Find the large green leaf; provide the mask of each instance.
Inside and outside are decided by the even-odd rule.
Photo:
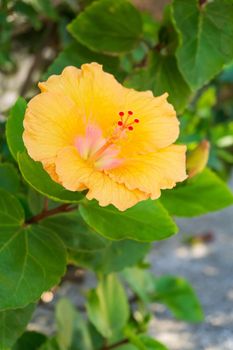
[[[197,175],[182,185],[170,191],[164,191],[161,197],[161,201],[171,215],[190,217],[205,214],[209,212],[219,210],[233,204],[233,194],[225,183],[215,174],[210,169],[205,169],[201,174]]]
[[[109,0],[100,0],[95,2],[88,7],[74,20],[68,25],[68,29],[70,32],[79,42],[93,50],[99,52],[124,52],[132,50],[138,42],[142,33],[142,22],[140,14],[132,4],[125,0],[119,0],[115,1]]]
[[[108,72],[112,73],[116,73],[119,63],[118,57],[109,56],[91,51],[86,47],[77,42],[73,42],[60,53],[49,68],[46,74],[46,78],[52,74],[60,74],[65,67],[71,65],[78,67],[85,63],[97,62],[98,63],[103,64],[103,69]]]
[[[55,201],[64,202],[79,202],[83,195],[81,192],[74,192],[67,190],[63,187],[57,183],[52,180],[48,174],[43,168],[41,162],[36,162],[31,159],[26,152],[18,153],[18,161],[20,170],[25,180],[35,189],[39,192]]]
[[[203,320],[203,312],[198,299],[193,289],[189,283],[183,278],[171,276],[162,276],[162,277],[155,279],[155,300],[165,304],[172,312],[176,318],[184,320],[190,322],[199,322]]]
[[[169,96],[168,101],[173,104],[177,111],[181,113],[186,106],[191,93],[191,91],[188,85],[185,81],[178,68],[175,56],[171,55],[163,55],[157,52],[153,52],[150,56],[150,60],[147,68],[144,68],[133,72],[131,76],[128,77],[125,83],[128,87],[131,87],[140,90],[145,90],[149,89],[153,91],[154,95],[159,95],[168,92]]]
[[[115,207],[111,206],[102,208],[94,201],[83,201],[80,205],[80,213],[87,224],[99,233],[110,239],[130,239],[147,242],[164,239],[176,233],[177,231],[177,227],[161,204],[157,201],[148,200],[139,203],[133,207],[123,212],[119,212]]]
[[[0,227],[6,228],[10,227],[17,228],[23,225],[24,219],[24,212],[22,207],[18,200],[15,197],[4,190],[0,189]],[[3,239],[5,238],[4,237],[0,235],[0,243],[2,238]],[[1,245],[0,247],[0,252],[1,250]]]
[[[61,214],[51,217],[45,219],[40,223],[56,232],[63,241],[66,246],[69,250],[78,254],[87,253],[95,253],[100,251],[108,246],[109,242],[103,237],[97,234],[87,226],[81,217],[78,211],[77,212],[67,213]]]
[[[17,171],[13,165],[9,163],[1,163],[0,166],[0,187],[13,194],[18,192],[20,187],[20,183],[19,176]]]
[[[13,107],[12,107],[9,118],[8,117],[6,128],[6,133],[7,141],[8,145],[13,157],[17,160],[17,156],[18,152],[21,152],[25,150],[25,147],[22,139],[23,129],[23,122],[24,116],[26,109],[27,104],[25,100],[21,97],[20,96]]]
[[[30,212],[30,214],[36,215],[44,210],[45,200],[47,201],[44,196],[34,189],[35,188],[29,187],[28,190],[27,198],[27,202]],[[48,204],[49,206],[49,203]]]
[[[71,260],[77,264],[85,267],[90,268],[98,272],[109,273],[119,271],[126,267],[131,266],[141,261],[149,251],[150,245],[147,243],[138,242],[131,240],[121,240],[119,241],[109,241],[105,248],[98,251],[82,252],[78,252],[72,251],[70,254]]]
[[[96,289],[91,290],[88,297],[87,308],[88,316],[90,320],[96,328],[103,336],[107,338],[111,338],[124,328],[128,319],[129,315],[129,307],[127,297],[125,292],[122,286],[117,278],[114,274],[104,277],[97,287]]]
[[[180,37],[180,45],[177,51],[178,64],[181,71],[187,81],[193,89],[197,89],[207,82],[222,70],[223,65],[231,61],[233,56],[233,40],[230,39],[233,37],[233,5],[232,1],[226,0],[221,0],[207,1],[204,5],[200,6],[198,0],[173,0],[173,9],[175,24]]]
[[[22,207],[15,197],[0,189],[0,290],[0,309],[15,308],[23,307],[39,298],[43,292],[59,282],[60,277],[64,274],[66,265],[66,257],[65,248],[58,236],[49,229],[36,225],[28,225],[24,224],[24,215]]]
[[[132,266],[144,258],[150,247],[150,244],[146,243],[137,242],[129,240],[113,241],[108,240],[89,228],[85,223],[78,212],[73,213],[62,214],[44,219],[41,223],[42,224],[56,232],[63,241],[68,250],[70,260],[77,265],[89,268],[95,271],[99,271],[104,273],[108,273],[121,270],[125,267]],[[131,254],[127,254],[130,250]]]
[[[20,336],[23,332],[26,327],[28,322],[29,322],[35,307],[34,303],[24,308],[20,309],[0,311],[0,350],[5,350],[9,347],[11,347]]]

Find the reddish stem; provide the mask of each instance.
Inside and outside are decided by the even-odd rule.
[[[103,346],[102,350],[111,350],[116,348],[120,346],[121,345],[129,343],[129,340],[128,339],[124,339],[120,341],[109,346],[105,345]]]
[[[47,210],[45,209],[40,213],[35,216],[34,216],[26,221],[26,224],[36,223],[42,220],[47,217],[52,216],[59,213],[68,212],[73,210],[77,208],[75,207],[74,207],[69,204],[63,204],[55,208]]]
[[[202,8],[203,4],[204,6],[206,2],[207,3],[208,0],[199,0],[199,4]]]

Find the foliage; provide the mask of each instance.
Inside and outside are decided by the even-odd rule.
[[[146,269],[145,258],[150,248],[150,243],[167,238],[177,233],[177,227],[173,216],[191,217],[222,209],[233,204],[233,195],[225,183],[233,158],[232,154],[233,138],[233,109],[231,88],[233,84],[233,41],[229,39],[233,33],[233,0],[196,1],[173,0],[164,11],[163,19],[157,22],[151,14],[140,11],[128,0],[88,0],[55,2],[42,0],[3,0],[0,5],[0,71],[7,75],[17,70],[16,50],[23,50],[35,57],[21,92],[24,97],[19,97],[10,111],[6,111],[0,125],[0,350],[107,350],[115,348],[121,350],[167,350],[166,346],[147,335],[148,323],[153,316],[149,311],[152,303],[163,303],[175,317],[188,322],[200,322],[203,318],[203,313],[197,297],[189,282],[178,276],[155,276]],[[101,208],[96,202],[85,199],[85,193],[77,193],[66,190],[51,179],[38,162],[34,162],[27,153],[22,139],[23,123],[28,98],[36,92],[33,72],[42,80],[53,74],[60,74],[66,65],[79,66],[84,63],[94,61],[103,64],[104,70],[113,74],[126,86],[141,90],[151,90],[157,95],[167,91],[171,102],[179,113],[181,128],[179,142],[187,144],[189,153],[204,140],[208,140],[211,146],[208,167],[172,190],[163,191],[160,200],[142,202],[124,212],[120,212],[112,206]],[[61,299],[56,305],[56,331],[51,338],[25,329],[42,294],[58,284],[71,265],[83,270],[88,269],[94,273],[97,285],[85,294],[85,309],[82,304],[79,309],[66,299]],[[50,56],[44,54],[47,48],[52,52]]]

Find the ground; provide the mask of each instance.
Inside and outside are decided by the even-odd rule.
[[[232,276],[233,270],[233,223],[232,206],[223,211],[188,220],[184,219],[178,221],[180,228],[180,233],[174,237],[156,245],[150,257],[153,272],[157,274],[171,274],[183,276],[191,282],[199,297],[203,307],[205,315],[205,320],[202,324],[192,325],[175,320],[170,316],[166,310],[161,307],[157,308],[157,318],[152,321],[150,329],[152,334],[166,344],[170,350],[233,350],[233,280]],[[184,239],[191,235],[201,234],[206,233],[213,235],[213,241],[208,243],[188,246],[183,243]],[[230,185],[233,187],[233,178]]]

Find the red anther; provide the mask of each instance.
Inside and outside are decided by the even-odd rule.
[[[128,130],[132,131],[134,129],[132,128],[134,127],[130,126],[129,125]]]
[[[134,119],[135,124],[136,123],[139,123],[139,119],[135,118],[137,119]]]
[[[123,124],[123,122],[122,121],[118,121],[118,126],[122,126]]]
[[[119,112],[119,116],[122,116],[120,117],[124,116],[124,112]]]
[[[133,112],[132,111],[128,111],[129,116],[130,115],[133,115]]]

